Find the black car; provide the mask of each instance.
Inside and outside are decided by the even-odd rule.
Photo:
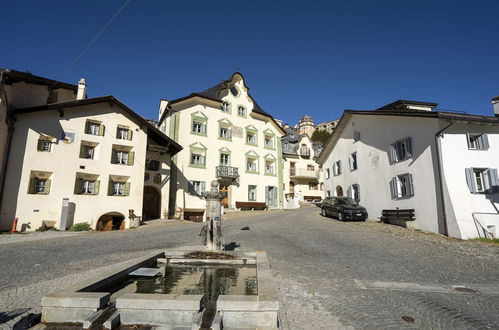
[[[349,197],[325,197],[321,204],[321,216],[330,216],[337,217],[337,219],[341,221],[348,220],[360,220],[364,221],[367,220],[368,214],[366,209],[358,204],[356,201]]]

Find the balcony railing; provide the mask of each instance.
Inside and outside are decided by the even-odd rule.
[[[309,178],[318,179],[320,176],[320,170],[310,170],[303,168],[297,168],[293,169],[290,169],[290,177],[293,178]]]
[[[309,148],[307,147],[301,147],[300,150],[300,156],[305,157],[310,157],[310,153],[311,153]]]
[[[216,169],[216,176],[219,178],[231,178],[235,179],[239,178],[238,169],[239,168],[227,166],[217,166]]]

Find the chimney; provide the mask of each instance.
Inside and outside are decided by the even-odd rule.
[[[499,117],[499,96],[496,96],[491,99],[492,101],[494,113],[496,117]]]
[[[170,102],[164,99],[162,99],[160,100],[159,111],[159,116],[158,120],[161,120],[161,117],[163,113],[166,109],[169,103]]]
[[[78,100],[85,99],[86,97],[86,91],[87,87],[86,80],[83,78],[81,78],[78,83],[78,87],[76,99]]]

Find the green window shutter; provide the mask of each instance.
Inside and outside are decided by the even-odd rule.
[[[117,162],[117,152],[114,148],[112,151],[112,155],[111,162],[112,164],[116,164]]]
[[[133,165],[134,163],[134,152],[132,151],[133,152],[129,152],[128,159],[128,165]]]
[[[108,195],[111,196],[113,195],[113,181],[109,180],[108,185]]]
[[[29,192],[30,194],[34,194],[35,192],[35,186],[36,180],[35,178],[31,178],[30,180],[29,187]]]
[[[119,135],[119,127],[116,128],[116,134],[115,136],[118,140],[120,136]]]
[[[38,139],[37,148],[38,151],[42,151],[43,150],[42,147],[42,142],[44,142],[40,139]]]
[[[97,180],[95,181],[94,194],[94,195],[98,195],[99,194],[100,186],[100,182],[101,181]]]
[[[85,127],[85,133],[88,134],[89,134],[89,124],[91,124],[87,121],[86,120]]]
[[[125,192],[124,190],[125,196],[129,196],[130,192],[130,182],[126,182],[125,185]]]
[[[45,194],[49,194],[50,192],[51,180],[49,179],[47,179],[45,189]]]
[[[85,156],[85,145],[82,144],[80,147],[80,153],[79,157],[82,158],[86,157]]]
[[[78,178],[76,178],[75,181],[74,194],[81,194],[81,188],[80,179]]]
[[[99,136],[104,136],[105,132],[105,126],[102,124],[100,124],[99,129]]]
[[[128,131],[128,140],[130,140],[131,142],[133,134],[133,130],[131,129],[129,130]]]

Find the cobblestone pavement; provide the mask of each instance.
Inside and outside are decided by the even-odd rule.
[[[499,248],[493,245],[457,240],[374,222],[339,222],[333,219],[321,217],[316,207],[290,211],[257,213],[249,217],[233,218],[223,224],[226,243],[236,242],[244,250],[267,250],[279,289],[282,311],[280,316],[283,329],[498,329],[499,322]],[[197,235],[203,224],[179,222],[172,225],[155,224],[128,231],[102,233],[88,233],[72,237],[0,245],[0,327],[11,327],[23,314],[40,312],[39,302],[43,295],[98,274],[114,263],[141,256],[151,251],[188,245],[199,244]],[[477,291],[472,293],[454,290],[457,285]]]

